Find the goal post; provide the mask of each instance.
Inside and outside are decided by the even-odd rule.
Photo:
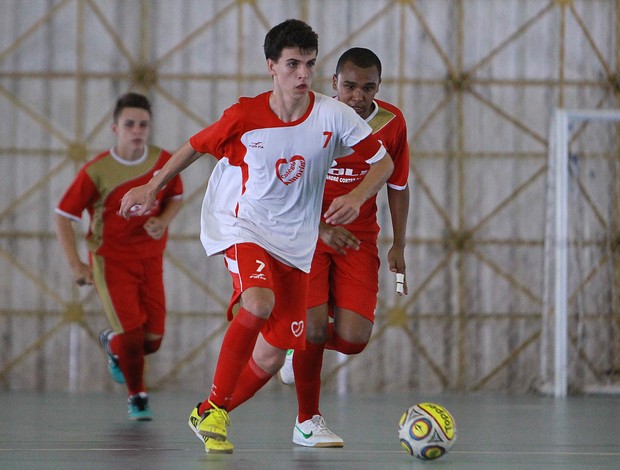
[[[614,381],[620,370],[620,339],[618,309],[618,264],[620,196],[618,187],[620,152],[620,110],[579,110],[555,109],[550,123],[546,199],[546,221],[544,245],[544,283],[540,365],[542,391],[552,393],[557,397],[565,397],[571,389],[583,392],[620,390]]]

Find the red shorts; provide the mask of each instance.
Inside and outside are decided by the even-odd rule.
[[[312,263],[310,274],[308,302],[306,307],[310,308],[327,303],[332,308],[341,308],[354,311],[374,323],[374,315],[377,301],[378,287],[378,273],[380,264],[376,241],[370,241],[362,240],[359,251],[349,250],[346,255],[339,254],[319,239]]]
[[[258,287],[267,288],[273,291],[275,298],[274,308],[261,332],[268,343],[275,347],[283,349],[305,349],[306,302],[308,290],[308,274],[296,268],[287,265],[277,260],[261,247],[252,243],[241,243],[230,247],[225,252],[225,262],[233,280],[233,292],[227,313],[229,320],[233,319],[233,308],[240,300],[241,292],[250,287]]]
[[[157,256],[135,260],[117,260],[91,254],[90,258],[93,275],[94,283],[111,326],[117,332],[124,332],[142,327],[146,332],[163,336],[165,328],[165,297],[163,279],[163,256]]]

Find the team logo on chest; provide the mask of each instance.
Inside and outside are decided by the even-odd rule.
[[[306,164],[305,159],[299,155],[295,155],[288,160],[285,158],[281,158],[276,162],[275,167],[277,177],[286,185],[289,185],[301,177],[304,171]]]

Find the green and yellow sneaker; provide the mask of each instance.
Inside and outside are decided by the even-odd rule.
[[[227,411],[218,407],[210,401],[208,402],[213,407],[204,412],[201,417],[198,413],[199,403],[191,412],[188,422],[189,426],[198,435],[224,441],[227,439],[227,428],[230,424],[230,420]]]
[[[207,453],[232,453],[234,449],[234,445],[227,439],[223,440],[205,436],[200,434],[200,424],[203,418],[198,413],[199,403],[192,411],[188,420],[188,424],[200,441],[204,443],[205,451]]]

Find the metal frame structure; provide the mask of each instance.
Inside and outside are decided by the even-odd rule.
[[[343,0],[335,3],[306,0],[276,0],[180,1],[174,5],[174,12],[184,10],[183,27],[160,35],[171,40],[154,53],[154,38],[163,21],[162,6],[173,4],[167,0],[62,0],[34,3],[16,0],[6,10],[0,53],[0,103],[5,117],[0,124],[10,137],[27,126],[42,144],[0,142],[0,163],[9,169],[15,162],[41,169],[29,179],[15,174],[3,188],[4,200],[0,208],[0,264],[6,289],[0,297],[0,334],[7,340],[0,343],[0,387],[44,390],[65,387],[74,390],[108,387],[104,370],[95,377],[84,350],[97,347],[97,329],[101,321],[96,296],[67,286],[62,261],[55,259],[52,223],[22,223],[23,218],[43,205],[51,214],[50,199],[80,165],[103,146],[110,115],[104,111],[92,117],[89,113],[102,90],[141,89],[161,102],[156,122],[161,122],[164,107],[171,121],[203,126],[218,116],[197,111],[196,89],[229,90],[235,98],[271,83],[264,73],[259,74],[246,37],[261,37],[282,9],[330,31],[332,38],[321,35],[320,64],[332,64],[346,47],[371,44],[391,67],[385,68],[379,97],[400,106],[408,120],[411,155],[412,206],[407,250],[410,281],[410,296],[396,299],[387,280],[381,286],[374,333],[366,353],[330,363],[325,369],[325,387],[336,387],[339,370],[349,368],[347,390],[381,391],[393,388],[466,391],[497,390],[526,391],[536,387],[540,337],[543,296],[539,283],[510,265],[518,256],[504,256],[503,250],[514,250],[540,260],[545,235],[497,230],[514,213],[521,216],[523,198],[539,199],[545,176],[548,139],[540,124],[547,121],[548,106],[539,107],[536,98],[545,94],[558,108],[582,97],[592,108],[619,107],[618,65],[620,11],[619,0],[595,0],[614,14],[599,18],[591,0],[519,0],[512,2],[468,0]],[[175,282],[182,285],[169,311],[169,333],[150,374],[153,387],[203,387],[225,326],[226,289],[203,274],[216,272],[219,262],[197,261],[196,234],[184,229],[195,218],[180,213],[179,230],[172,230],[166,262]],[[520,58],[525,50],[536,54],[541,32],[553,48],[549,69],[509,73],[505,56]],[[229,66],[225,70],[190,72],[183,63],[188,57],[209,52],[219,28],[225,30],[221,41],[231,45],[220,53]],[[471,175],[490,162],[496,169],[526,162],[526,169],[508,176],[498,192],[480,195],[480,181]],[[89,62],[98,42],[110,45],[116,67],[103,71]],[[206,178],[196,177],[187,184],[186,211],[197,213]],[[484,304],[475,294],[487,279],[500,280],[507,293]],[[475,129],[479,118],[483,127],[492,128],[518,142],[517,146],[485,146],[494,133]],[[317,66],[315,86],[329,90],[332,71]],[[46,68],[46,61],[70,50],[72,54],[60,68]],[[71,364],[55,369],[49,358],[69,355]],[[391,243],[384,224],[380,245],[383,255]],[[509,95],[530,97],[529,110],[518,100],[505,99]],[[31,45],[41,35],[44,50],[39,56]],[[40,249],[47,262],[25,256]],[[581,54],[578,64],[573,63],[575,37]],[[68,102],[73,114],[53,113]],[[183,303],[190,295],[200,299],[193,305]],[[489,26],[469,27],[473,18]],[[48,5],[45,12],[33,14],[39,4]],[[383,261],[382,279],[391,279]],[[22,292],[36,300],[21,303]],[[208,97],[215,102],[224,93],[214,93]],[[209,5],[196,15],[195,5]],[[580,67],[586,61],[596,72]],[[494,29],[494,36],[478,36]]]

